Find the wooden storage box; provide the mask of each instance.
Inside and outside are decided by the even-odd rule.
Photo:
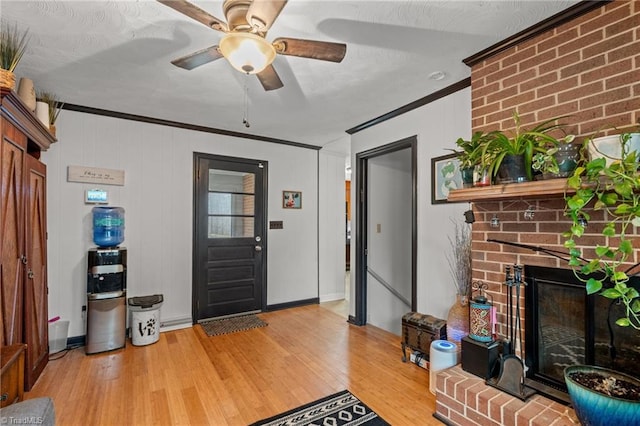
[[[424,353],[426,360],[429,360],[430,346],[433,340],[446,340],[446,321],[432,316],[414,312],[409,312],[402,317],[402,360],[406,363],[406,347]]]

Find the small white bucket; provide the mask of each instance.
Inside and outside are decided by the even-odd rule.
[[[62,351],[67,348],[67,341],[68,333],[69,321],[65,320],[61,320],[49,323],[48,327],[49,339],[49,354],[54,354]]]

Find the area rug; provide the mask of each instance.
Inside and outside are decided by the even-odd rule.
[[[246,315],[212,320],[201,322],[200,324],[208,336],[213,336],[237,332],[266,326],[268,324],[254,314]]]
[[[351,393],[345,390],[289,411],[273,417],[259,421],[249,426],[300,426],[304,425],[315,426],[329,425],[336,426],[353,426],[357,425],[376,426],[384,426],[389,424]]]

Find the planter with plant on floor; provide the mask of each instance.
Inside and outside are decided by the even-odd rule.
[[[635,227],[640,225],[640,176],[639,151],[629,149],[628,144],[631,139],[631,132],[620,136],[620,157],[607,162],[604,157],[592,159],[583,166],[578,166],[566,183],[576,192],[566,196],[566,207],[565,214],[573,221],[570,230],[564,233],[566,247],[570,253],[570,265],[584,284],[588,294],[597,294],[622,304],[624,314],[614,321],[617,326],[630,327],[640,334],[640,290],[630,283],[630,277],[638,273],[638,265],[634,256],[634,243],[639,244]],[[582,425],[638,425],[640,421],[640,380],[611,370],[593,366],[573,366],[565,369],[565,379],[573,405]],[[583,257],[583,247],[587,252],[588,242],[581,248],[580,239],[584,234],[592,210],[604,213],[605,221],[599,238],[606,243],[595,246],[593,259],[588,260]],[[624,385],[631,390],[612,396],[601,390],[610,389]]]

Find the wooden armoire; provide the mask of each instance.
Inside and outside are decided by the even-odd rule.
[[[2,138],[0,156],[1,167],[0,184],[2,190],[0,201],[0,347],[22,343],[27,344],[24,377],[25,390],[30,390],[48,362],[48,310],[46,222],[46,166],[39,161],[41,151],[47,150],[56,139],[19,98],[15,92],[0,87],[1,100],[0,107],[1,118],[0,122]]]

